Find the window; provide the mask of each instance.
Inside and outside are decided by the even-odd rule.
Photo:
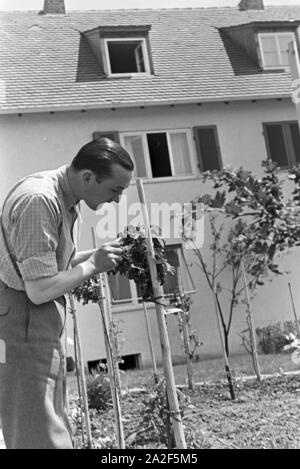
[[[145,156],[147,149],[144,143],[143,137],[140,135],[130,135],[124,137],[124,145],[127,150],[134,160],[135,164],[134,177],[147,177],[147,172],[152,169],[146,167],[146,161]]]
[[[192,155],[191,146],[191,134],[186,130],[147,132],[140,133],[126,134],[121,135],[122,142],[125,147],[132,157],[135,163],[135,168],[134,177],[157,178],[177,176],[184,176],[191,175],[195,173],[191,156]]]
[[[222,168],[222,164],[219,144],[217,130],[216,126],[206,126],[202,127],[198,127],[194,128],[194,134],[196,142],[198,159],[198,166],[200,171],[217,170]]]
[[[277,123],[268,123],[264,124],[264,132],[268,154],[269,158],[274,162],[278,163],[279,167],[284,168],[292,167],[298,163],[300,163],[300,134],[299,127],[297,122],[281,122]]]
[[[295,40],[295,36],[293,32],[283,32],[279,33],[262,33],[258,35],[259,41],[262,60],[262,64],[264,69],[285,68],[289,66],[288,51],[288,47],[289,43]]]
[[[191,275],[188,269],[188,265],[183,252],[182,244],[166,245],[166,254],[169,264],[175,268],[174,274],[168,272],[163,287],[165,295],[172,295],[178,287],[179,280],[186,290],[193,289],[193,285],[191,281]],[[119,274],[109,276],[109,283],[112,301],[115,306],[128,305],[137,305],[142,302],[142,296],[140,288],[135,283],[133,280],[129,280]]]
[[[137,354],[122,356],[119,365],[119,369],[123,370],[136,369],[141,369],[142,367],[142,363],[141,354],[137,353],[139,354]],[[104,359],[100,359],[92,361],[88,361],[88,367],[89,373],[93,374],[94,373],[100,373],[106,370],[107,360],[106,358],[102,358]]]
[[[84,36],[87,40],[100,66],[101,74],[105,74],[108,77],[130,77],[133,75],[140,76],[146,76],[154,73],[151,51],[150,32],[152,28],[150,24],[118,24],[116,25],[102,25],[92,29],[83,32]]]
[[[166,255],[168,263],[174,267],[174,273],[167,273],[164,285],[163,284],[164,295],[172,295],[178,288],[178,283],[181,276],[180,268],[182,267],[184,263],[182,257],[181,245],[167,245],[166,248]],[[181,280],[185,285],[187,277],[187,273],[184,268],[183,274],[183,278]],[[140,299],[141,295],[142,297],[140,288],[137,285],[137,294]]]
[[[110,290],[112,303],[116,306],[136,304],[138,303],[137,298],[138,297],[136,285],[134,281],[130,280],[123,276],[119,274],[113,275],[109,275],[108,279],[109,283]]]
[[[121,361],[122,360],[119,364],[119,369],[123,370],[124,371],[132,369],[140,369],[142,368],[141,364],[142,362],[141,358],[141,354],[134,354],[130,355],[126,355],[121,357]]]
[[[121,75],[144,74],[150,74],[150,68],[146,43],[145,38],[104,38],[106,59],[108,75]]]
[[[126,278],[118,273],[118,274],[109,276],[109,282],[111,294],[111,297],[113,301],[121,301],[125,300],[126,301],[131,302],[132,293],[131,288],[130,281]]]
[[[119,306],[126,305],[128,306],[133,305],[137,305],[141,302],[137,299],[141,296],[140,295],[134,280],[130,280],[118,273],[115,275],[109,275],[108,280],[110,289],[111,299],[113,306]]]
[[[178,283],[180,274],[180,266],[179,255],[180,246],[176,245],[166,246],[166,256],[169,264],[173,266],[175,270],[174,274],[168,273],[167,274],[164,286],[163,285],[164,293],[167,294],[171,294],[175,292],[178,287]]]

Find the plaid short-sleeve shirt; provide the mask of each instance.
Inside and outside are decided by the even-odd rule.
[[[74,235],[75,222],[79,212],[76,197],[71,188],[67,174],[67,166],[62,166],[56,170],[40,172],[28,176],[17,183],[9,193],[3,205],[0,217],[0,289],[2,282],[15,290],[25,290],[24,281],[35,280],[41,278],[55,276],[58,272],[68,270],[72,259],[76,251],[76,242]]]

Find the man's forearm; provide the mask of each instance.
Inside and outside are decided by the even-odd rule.
[[[61,272],[52,277],[42,278],[37,280],[25,282],[26,292],[31,301],[35,304],[42,304],[59,297],[71,291],[96,273],[95,268],[91,262],[86,261],[69,270]]]
[[[83,251],[77,252],[71,262],[72,268],[88,260],[92,254],[97,250],[95,249],[91,249],[93,250]]]

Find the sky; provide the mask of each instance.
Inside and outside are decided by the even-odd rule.
[[[65,0],[65,3],[67,10],[79,10],[102,9],[154,8],[173,8],[196,7],[235,6],[239,3],[239,0]],[[21,10],[32,10],[39,11],[43,8],[44,0],[0,0],[0,10],[16,11]],[[265,5],[300,5],[300,0],[265,0]]]

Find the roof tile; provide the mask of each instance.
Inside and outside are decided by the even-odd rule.
[[[263,11],[241,11],[237,8],[208,8],[188,9],[90,11],[70,12],[66,15],[50,16],[29,12],[0,13],[0,79],[6,84],[6,101],[0,103],[1,113],[35,111],[50,109],[79,109],[92,107],[131,106],[162,103],[196,102],[281,96],[289,96],[291,91],[291,79],[288,73],[262,73],[249,56],[220,32],[220,28],[258,21],[289,20],[300,20],[300,6],[290,7],[268,7]],[[137,77],[117,79],[106,78],[82,33],[97,26],[132,25],[151,24],[153,29],[149,32],[155,75],[148,77]]]

